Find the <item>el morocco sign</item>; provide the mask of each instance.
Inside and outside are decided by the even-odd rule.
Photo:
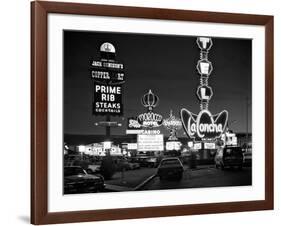
[[[162,125],[163,119],[161,115],[153,112],[147,112],[149,113],[144,113],[139,115],[137,119],[139,124],[144,127],[150,127],[148,128],[158,127]]]
[[[220,137],[225,130],[227,124],[228,118],[228,112],[224,110],[220,113],[215,115],[212,115],[209,111],[205,109],[200,111],[198,115],[196,115],[189,111],[185,109],[181,109],[181,118],[184,130],[189,137],[197,140],[212,139],[216,139]]]

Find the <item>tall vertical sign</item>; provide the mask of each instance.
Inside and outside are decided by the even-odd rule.
[[[124,69],[124,65],[116,61],[116,51],[114,46],[108,42],[104,42],[100,47],[100,60],[93,60],[91,66],[91,77],[93,81],[93,115],[103,115],[107,117],[105,122],[96,123],[97,125],[106,126],[106,135],[108,139],[110,136],[110,127],[117,125],[122,125],[119,123],[110,121],[110,116],[119,116],[123,115],[123,111],[122,92],[123,86],[122,86],[125,81]]]
[[[189,111],[185,108],[181,109],[181,120],[185,131],[187,135],[197,141],[215,140],[221,137],[226,128],[227,123],[228,119],[228,112],[225,110],[213,116],[208,109],[210,101],[213,95],[213,91],[208,82],[210,76],[213,70],[213,64],[209,61],[208,56],[209,51],[212,47],[213,43],[211,38],[203,37],[198,37],[196,41],[198,46],[200,49],[200,58],[197,64],[197,70],[200,76],[200,84],[196,90],[197,96],[200,101],[200,111],[197,115]]]
[[[125,81],[124,70],[124,64],[117,62],[115,58],[116,54],[115,47],[110,43],[106,42],[101,45],[100,50],[100,60],[93,60],[91,67],[91,76],[94,81],[94,88],[93,115],[110,115],[119,116],[123,114],[122,93],[122,85]]]

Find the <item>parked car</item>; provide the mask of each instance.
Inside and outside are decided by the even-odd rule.
[[[135,162],[128,162],[128,169],[132,170],[139,169],[140,168],[140,164]]]
[[[100,171],[101,163],[97,164],[96,163],[91,165],[90,166],[89,164],[88,169],[90,169],[95,173],[100,173]]]
[[[219,149],[218,150],[216,154],[214,159],[216,168],[221,168],[222,170],[227,167],[237,167],[240,169],[242,168],[243,162],[243,155],[241,147],[235,146],[226,146],[226,147]]]
[[[150,157],[146,159],[147,165],[147,166],[152,168],[157,167],[158,163],[157,161],[157,157]]]
[[[137,157],[133,158],[132,157],[131,162],[137,163],[141,166],[139,167],[149,167],[148,157],[144,156],[141,156]]]
[[[171,158],[163,158],[158,167],[157,175],[159,176],[160,180],[166,179],[167,178],[171,178],[180,180],[182,177],[184,169],[182,164],[179,158],[173,157],[169,157]]]
[[[243,155],[243,165],[246,166],[251,166],[252,164],[252,150],[248,150],[244,152]]]
[[[64,194],[71,194],[80,193],[95,192],[100,191],[104,189],[104,178],[100,175],[98,175],[88,174],[82,167],[78,166],[67,166],[69,167],[64,167]]]
[[[124,160],[120,162],[118,166],[120,172],[121,171],[124,169],[125,171],[129,170],[133,170],[138,169],[140,168],[140,164],[138,163],[132,162],[126,161],[128,160]]]

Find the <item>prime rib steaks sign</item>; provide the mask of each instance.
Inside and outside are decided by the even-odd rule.
[[[93,113],[96,114],[106,114],[108,113],[112,115],[121,115],[123,114],[122,95],[122,86],[120,85],[106,85],[98,83],[94,83],[94,100]]]
[[[93,60],[91,66],[91,76],[94,82],[94,88],[93,115],[107,115],[119,116],[123,114],[122,93],[122,85],[125,81],[124,74],[124,66],[122,63],[118,63],[115,59],[116,54],[115,47],[110,43],[106,42],[101,45],[100,50],[100,60]]]
[[[191,112],[184,108],[180,112],[182,124],[185,131],[188,136],[196,141],[216,140],[221,137],[221,136],[225,131],[228,119],[228,112],[225,110],[217,114],[213,115],[211,113],[208,109],[209,102],[213,94],[212,88],[208,84],[208,79],[213,69],[212,63],[208,60],[208,53],[213,43],[212,42],[211,38],[199,37],[197,39],[197,43],[200,49],[200,59],[197,65],[197,70],[200,75],[200,84],[196,91],[199,101],[200,99],[200,111],[197,115]]]

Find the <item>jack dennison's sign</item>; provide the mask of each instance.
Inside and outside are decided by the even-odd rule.
[[[122,98],[122,86],[120,85],[115,85],[109,84],[105,85],[103,84],[95,83],[94,86],[94,94],[93,113],[95,114],[99,114],[101,115],[109,113],[112,115],[122,115],[123,111]]]

